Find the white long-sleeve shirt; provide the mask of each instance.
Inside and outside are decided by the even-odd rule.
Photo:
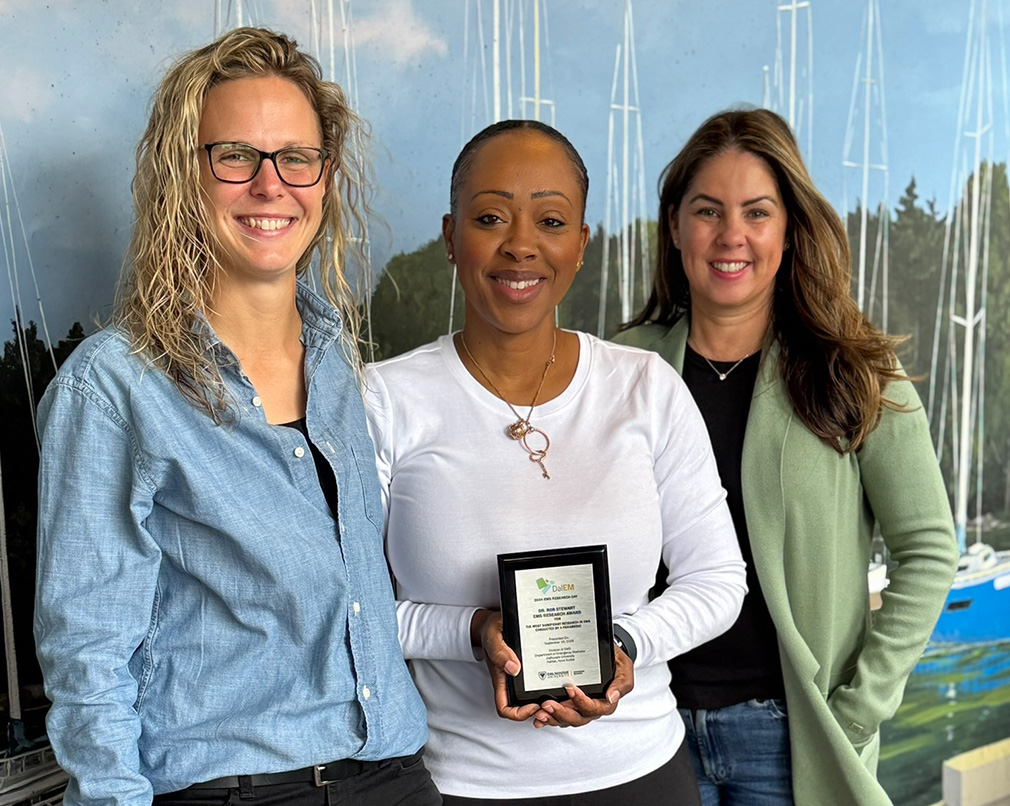
[[[734,622],[746,591],[744,567],[703,421],[681,378],[658,355],[580,335],[580,358],[573,380],[561,395],[536,407],[530,421],[549,436],[548,479],[504,429],[517,418],[504,402],[479,384],[463,366],[449,336],[399,357],[372,365],[366,371],[366,404],[387,514],[387,555],[396,580],[400,640],[428,709],[430,735],[425,761],[442,793],[479,798],[548,796],[607,788],[639,778],[667,762],[682,743],[684,730],[670,690],[666,660],[719,635]],[[607,543],[614,618],[633,636],[638,648],[634,690],[620,701],[615,713],[580,728],[534,730],[531,722],[516,723],[497,717],[489,673],[470,648],[469,624],[475,608],[499,608],[496,556],[500,553]],[[670,570],[667,591],[650,603],[648,597],[661,556]]]

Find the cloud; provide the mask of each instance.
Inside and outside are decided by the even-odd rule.
[[[17,66],[12,69],[3,70],[5,75],[3,95],[4,99],[4,119],[30,123],[49,107],[56,92],[39,72],[23,66]]]
[[[354,36],[356,47],[365,45],[388,56],[397,67],[413,66],[429,54],[444,59],[448,54],[448,45],[445,39],[434,31],[416,13],[412,0],[388,0],[367,17],[358,17],[354,22]]]

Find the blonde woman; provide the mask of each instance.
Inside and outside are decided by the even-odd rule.
[[[51,706],[47,726],[58,759],[71,776],[66,804],[241,803],[439,804],[420,754],[426,736],[424,710],[398,649],[393,599],[382,551],[379,489],[360,397],[355,314],[342,273],[348,221],[355,216],[362,169],[346,143],[358,124],[337,86],[323,81],[318,65],[285,36],[246,27],[186,56],[170,69],[157,92],[148,127],[138,148],[135,190],[136,223],[113,326],[84,341],[61,370],[41,403],[42,450],[36,639]],[[324,299],[297,282],[316,255],[322,264]]]
[[[748,572],[748,593],[739,619],[723,636],[671,661],[672,688],[681,710],[705,806],[881,805],[891,803],[875,777],[880,726],[898,707],[906,679],[923,650],[953,577],[957,559],[952,519],[921,403],[894,356],[894,340],[874,329],[851,299],[849,249],[841,220],[810,181],[788,124],[767,109],[719,112],[699,127],[661,176],[658,261],[652,294],[643,312],[617,340],[657,351],[682,374],[706,421]],[[875,520],[896,564],[879,613],[870,620],[866,575]]]

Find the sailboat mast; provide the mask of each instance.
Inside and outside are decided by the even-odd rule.
[[[622,287],[621,291],[622,313],[622,320],[627,321],[631,316],[631,299],[633,286],[632,277],[633,268],[630,261],[629,200],[630,179],[629,174],[630,146],[630,110],[629,95],[630,73],[629,69],[630,47],[630,0],[625,0],[623,62],[623,92],[622,115],[623,138],[622,149],[622,182],[620,239],[622,262]]]
[[[797,35],[797,16],[798,6],[796,0],[792,0],[790,8],[791,14],[790,69],[789,104],[789,124],[795,130],[796,125],[795,106],[796,84],[796,57]]]
[[[865,312],[865,277],[868,212],[870,139],[870,114],[873,52],[873,0],[868,0],[867,5],[868,20],[867,24],[866,57],[864,80],[864,133],[863,147],[861,213],[858,276],[858,303],[860,310]]]
[[[966,547],[966,532],[972,421],[972,397],[974,354],[974,332],[976,324],[975,298],[979,255],[981,187],[984,179],[980,176],[984,94],[987,83],[985,79],[986,43],[986,1],[982,0],[980,19],[981,30],[977,55],[978,74],[976,108],[975,147],[973,163],[967,273],[965,285],[964,332],[961,387],[960,424],[958,460],[958,472],[955,505],[955,524],[958,541],[962,552]]]
[[[20,721],[22,717],[16,653],[14,641],[12,600],[11,600],[9,567],[6,534],[6,525],[2,491],[2,469],[0,469],[0,603],[2,607],[6,666],[8,683],[9,720]]]
[[[492,38],[493,116],[493,123],[501,121],[501,91],[500,26],[500,0],[493,0],[493,34]]]
[[[540,5],[539,0],[534,0],[534,119],[540,121],[540,115],[541,95],[540,68]]]

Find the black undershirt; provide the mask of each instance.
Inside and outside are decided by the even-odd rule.
[[[727,492],[727,501],[747,568],[748,593],[737,621],[726,633],[707,643],[670,661],[671,687],[680,707],[695,709],[717,709],[754,699],[784,698],[784,693],[776,630],[769,614],[754,567],[743,504],[741,464],[746,424],[760,361],[760,353],[750,356],[734,367],[735,362],[712,362],[726,377],[722,380],[704,358],[687,346],[682,376],[700,410],[708,429],[722,483]]]
[[[338,489],[334,471],[320,451],[309,437],[305,416],[295,421],[281,424],[285,427],[293,428],[301,433],[305,438],[310,450],[316,470],[317,476],[325,498],[333,518],[337,518]]]

